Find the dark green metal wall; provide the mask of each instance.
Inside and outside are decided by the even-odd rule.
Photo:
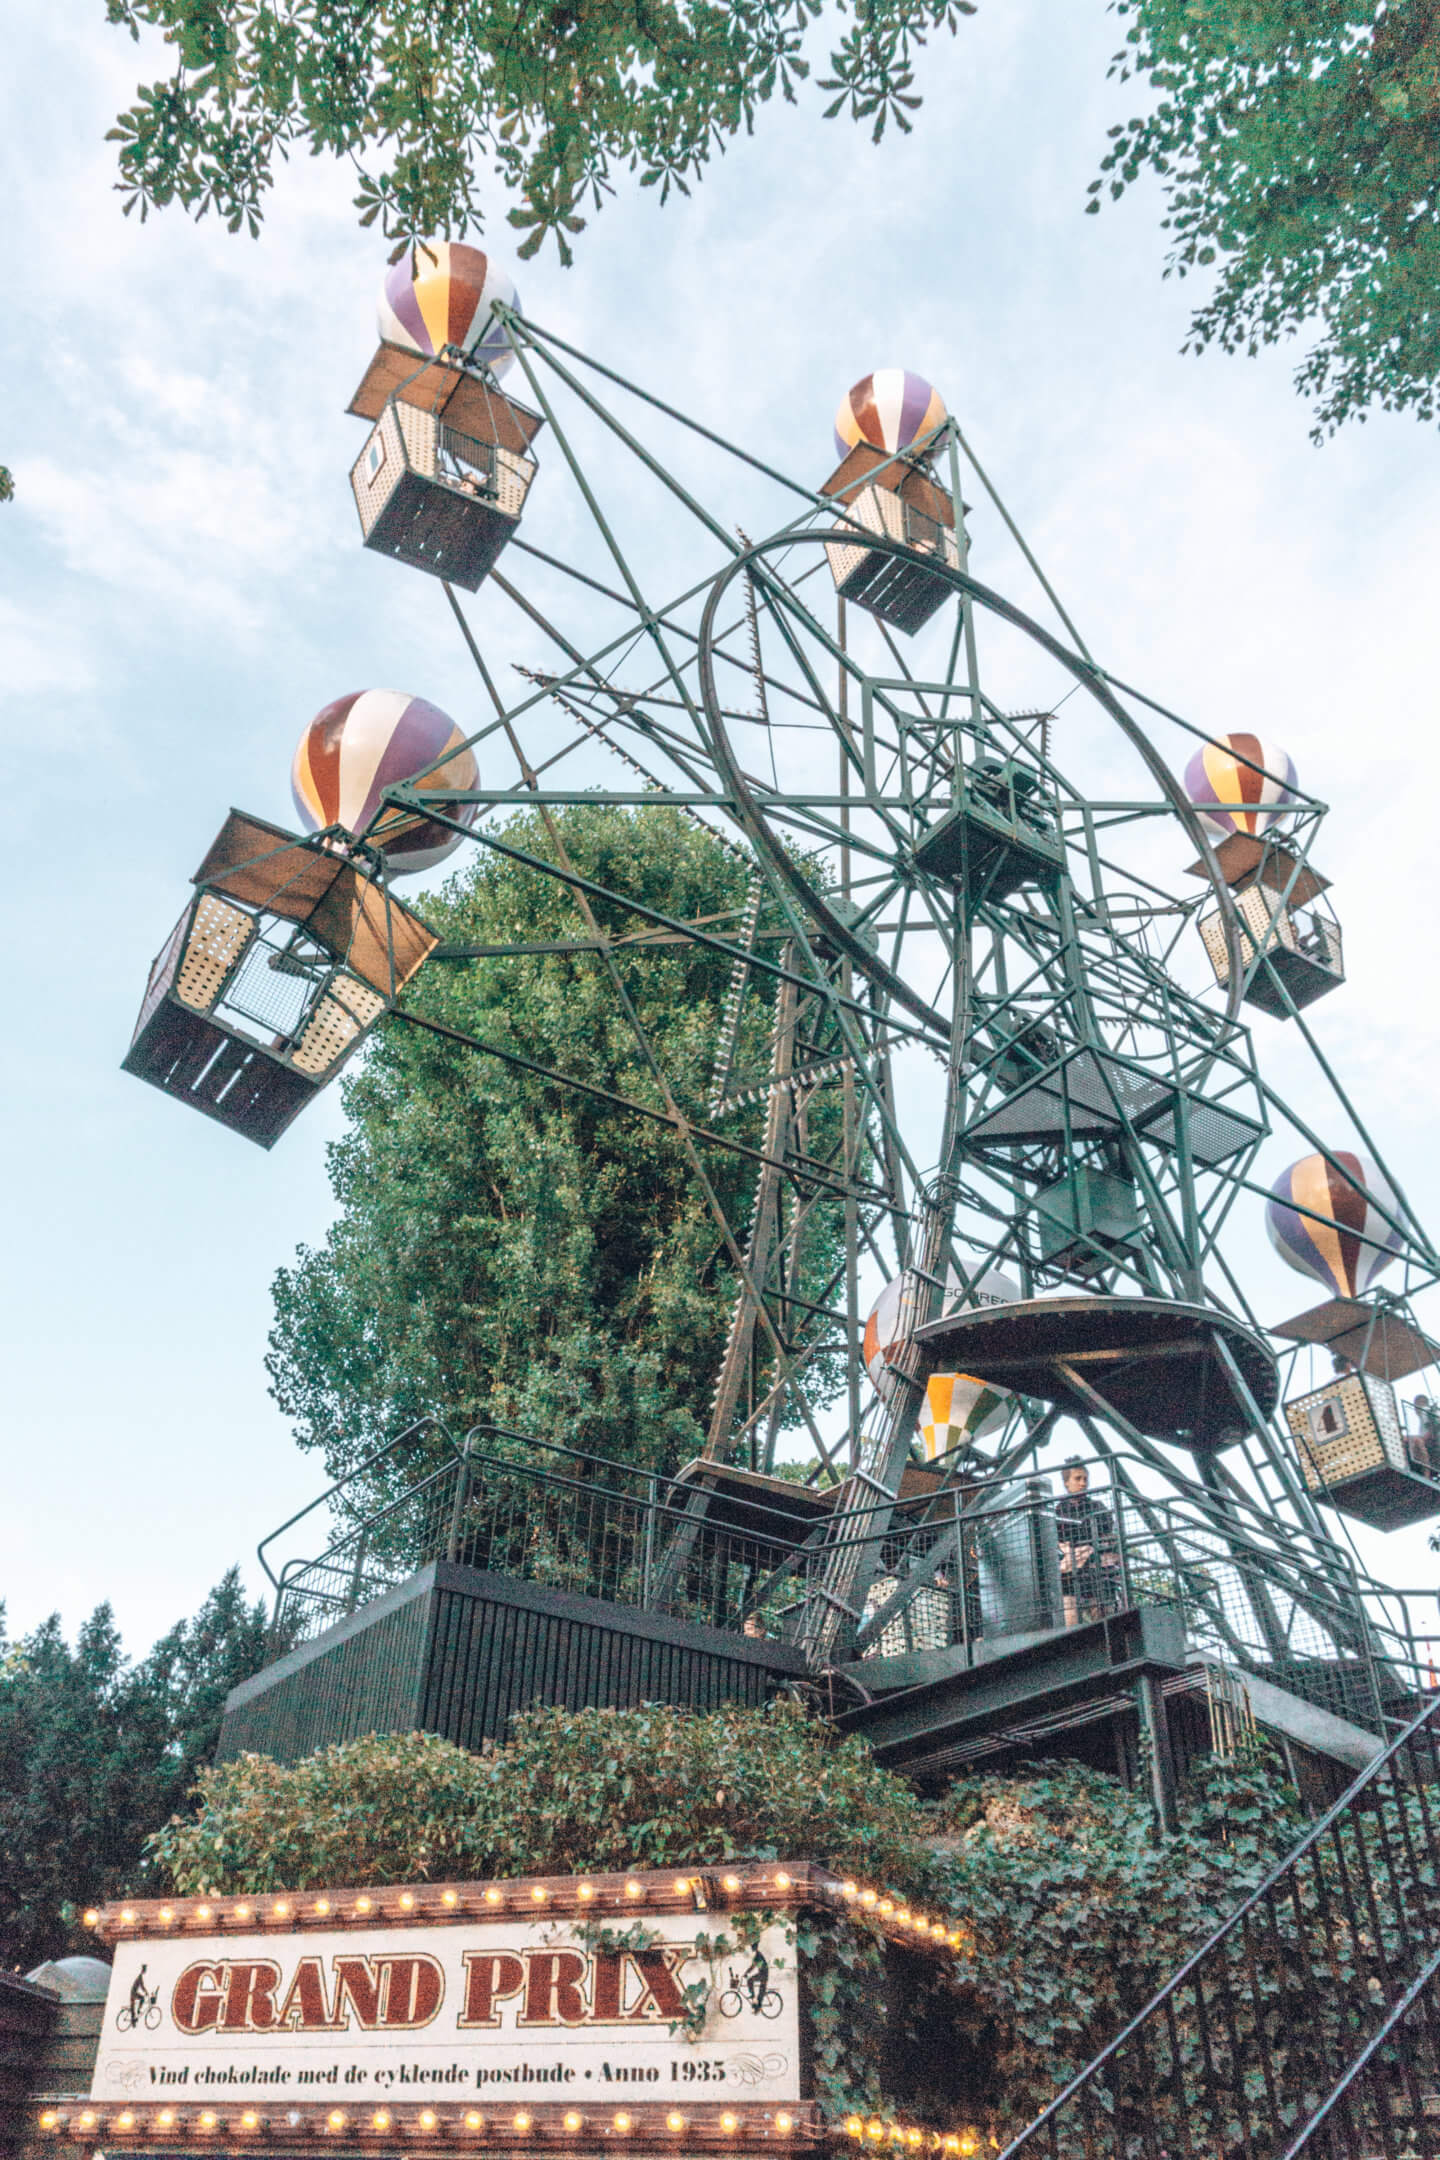
[[[539,1705],[628,1707],[652,1701],[708,1711],[727,1701],[757,1706],[806,1669],[801,1653],[787,1645],[760,1641],[439,1561],[234,1690],[228,1701],[216,1759],[252,1750],[287,1762],[329,1744],[374,1731],[427,1730],[474,1749],[487,1739],[502,1740],[514,1712]]]

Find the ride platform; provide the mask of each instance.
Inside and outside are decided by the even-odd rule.
[[[881,1764],[919,1782],[941,1782],[983,1758],[1054,1751],[1057,1735],[1087,1731],[1114,1751],[1117,1720],[1134,1737],[1136,1715],[1147,1727],[1158,1714],[1159,1689],[1186,1673],[1185,1629],[1178,1613],[1163,1607],[1130,1608],[1066,1630],[1054,1630],[1001,1657],[967,1666],[959,1649],[933,1656],[931,1675],[842,1713],[837,1720],[842,1731],[862,1734]],[[855,1668],[855,1677],[866,1687],[883,1680],[884,1659]]]
[[[1254,1422],[1244,1393],[1267,1419],[1279,1397],[1275,1359],[1261,1337],[1231,1315],[1212,1309],[1169,1300],[1077,1295],[954,1312],[916,1331],[928,1369],[979,1373],[991,1384],[1055,1404],[1073,1414],[1116,1416],[1140,1434],[1209,1454],[1240,1441]]]

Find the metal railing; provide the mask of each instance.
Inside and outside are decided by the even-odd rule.
[[[935,1502],[892,1519],[858,1639],[862,1657],[878,1658],[955,1645],[996,1647],[1135,1606],[1168,1606],[1180,1615],[1188,1654],[1261,1678],[1376,1734],[1386,1733],[1397,1707],[1407,1720],[1425,1686],[1420,1645],[1368,1615],[1361,1582],[1352,1576],[1343,1595],[1318,1576],[1300,1592],[1275,1547],[1224,1532],[1186,1504],[1108,1491],[1089,1558],[1070,1535],[1046,1480],[990,1494],[946,1495],[944,1522]]]
[[[1091,1555],[1067,1539],[1057,1497],[1043,1478],[927,1493],[898,1503],[878,1538],[869,1509],[816,1519],[816,1495],[760,1496],[738,1511],[723,1500],[703,1508],[694,1485],[491,1425],[474,1428],[461,1448],[438,1421],[428,1418],[370,1457],[266,1541],[260,1556],[276,1588],[274,1644],[291,1648],[380,1596],[435,1559],[450,1559],[518,1580],[772,1639],[789,1636],[828,1559],[849,1540],[871,1547],[872,1579],[857,1645],[862,1661],[957,1647],[963,1664],[1047,1632],[1137,1605],[1168,1606],[1180,1615],[1189,1656],[1269,1681],[1377,1735],[1409,1716],[1432,1683],[1425,1645],[1377,1617],[1358,1576],[1340,1592],[1319,1577],[1302,1587],[1273,1544],[1236,1538],[1184,1503],[1107,1490]],[[329,1514],[324,1549],[273,1572],[266,1551],[322,1511]]]
[[[810,1533],[813,1515],[789,1512],[774,1498],[750,1508],[748,1528],[727,1527],[694,1517],[692,1485],[494,1426],[476,1427],[461,1450],[437,1422],[426,1420],[374,1455],[265,1542],[268,1546],[323,1504],[342,1518],[319,1557],[291,1560],[277,1576],[260,1553],[277,1593],[273,1640],[292,1648],[396,1586],[425,1565],[442,1558],[551,1588],[758,1635],[778,1636],[782,1626],[765,1592],[786,1558]],[[435,1468],[375,1506],[372,1497],[405,1471],[406,1458],[427,1435],[447,1451]],[[507,1445],[505,1453],[478,1444],[486,1439]]]
[[[1440,1701],[1435,1702],[1388,1748],[1290,1854],[1121,2032],[1006,2149],[1003,2160],[1215,2160],[1288,2160],[1303,2152],[1344,2160],[1397,2159],[1440,2151],[1440,2102],[1435,2091],[1440,2044]]]

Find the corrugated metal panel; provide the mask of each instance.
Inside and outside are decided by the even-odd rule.
[[[222,1761],[249,1750],[283,1761],[295,1760],[324,1746],[372,1732],[414,1729],[419,1724],[433,1588],[427,1571],[276,1663],[230,1694],[215,1758]]]
[[[648,1701],[708,1710],[728,1701],[758,1706],[806,1667],[799,1651],[442,1562],[432,1566],[234,1691],[227,1705],[218,1759],[249,1749],[289,1761],[325,1745],[374,1730],[430,1730],[471,1748],[503,1737],[516,1711],[540,1705],[630,1707]]]
[[[425,1724],[470,1747],[502,1737],[515,1711],[539,1704],[626,1707],[652,1700],[708,1709],[730,1700],[758,1705],[804,1666],[798,1653],[786,1646],[757,1643],[701,1627],[463,1568],[439,1568],[429,1678],[423,1713]]]

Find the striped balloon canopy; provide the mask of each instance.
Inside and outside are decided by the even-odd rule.
[[[1354,1152],[1336,1151],[1333,1160],[1317,1152],[1295,1162],[1276,1180],[1266,1210],[1266,1227],[1275,1250],[1292,1268],[1319,1281],[1337,1298],[1362,1296],[1394,1258],[1402,1242],[1402,1233],[1373,1205],[1376,1199],[1396,1218],[1403,1216],[1399,1201],[1374,1163]]]
[[[900,451],[931,435],[947,418],[945,405],[938,392],[923,378],[904,369],[879,369],[855,384],[838,406],[834,427],[837,454],[843,459],[860,442],[889,453]]]
[[[416,241],[387,272],[379,303],[379,329],[382,339],[430,357],[449,344],[487,363],[496,375],[503,373],[514,357],[503,330],[490,311],[495,300],[519,309],[515,283],[506,267],[489,254],[460,242]]]
[[[867,1318],[862,1337],[862,1355],[867,1373],[883,1400],[888,1399],[894,1385],[892,1369],[906,1341],[901,1306],[904,1277],[897,1277],[883,1287]],[[971,1307],[1017,1302],[1024,1296],[1019,1284],[999,1270],[986,1270],[968,1286],[962,1297],[958,1275],[951,1268],[943,1310],[948,1313],[962,1306]]]
[[[1224,837],[1236,832],[1257,837],[1278,821],[1295,801],[1296,768],[1287,751],[1249,733],[1235,733],[1206,744],[1189,760],[1185,773],[1185,789],[1207,830]]]
[[[383,791],[444,760],[427,778],[425,784],[470,789],[477,785],[478,767],[459,727],[444,712],[423,699],[400,691],[374,689],[348,694],[325,706],[305,728],[292,765],[292,793],[301,824],[310,832],[337,824],[354,835],[363,831],[378,810]],[[429,869],[451,855],[463,836],[429,819],[413,817],[388,828],[378,844],[392,872],[403,875]],[[462,823],[473,823],[477,805],[455,805],[453,813]]]
[[[936,1461],[1003,1425],[1012,1401],[1011,1393],[967,1374],[943,1374],[930,1377],[920,1420],[920,1436],[926,1461]]]

